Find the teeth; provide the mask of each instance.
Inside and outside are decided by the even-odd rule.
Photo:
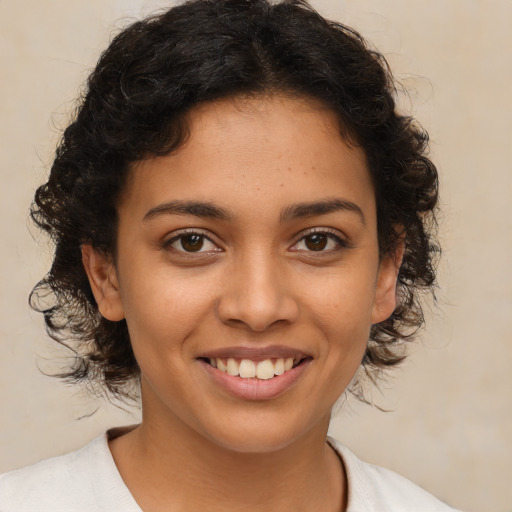
[[[240,377],[245,378],[252,378],[256,376],[256,367],[254,362],[250,360],[244,359],[240,362],[239,369],[239,373]]]
[[[268,380],[277,375],[281,375],[292,368],[294,364],[294,358],[280,358],[273,362],[270,358],[256,363],[248,359],[243,359],[239,361],[233,358],[228,358],[227,361],[220,358],[210,359],[211,366],[219,370],[232,376],[239,376],[242,378],[252,378],[256,377],[262,380]]]
[[[267,359],[258,363],[256,369],[256,376],[260,379],[266,380],[270,379],[274,377],[275,371],[274,365],[271,360]]]
[[[235,376],[239,375],[239,365],[236,361],[236,360],[232,358],[228,358],[226,370],[229,375]]]
[[[275,375],[281,375],[285,372],[285,368],[284,359],[278,359],[275,364],[274,367],[274,371]]]
[[[224,363],[222,359],[215,359],[216,363],[216,365],[215,367],[219,369],[221,371],[225,373],[227,372],[227,367],[225,363]],[[210,360],[211,362],[211,359]]]

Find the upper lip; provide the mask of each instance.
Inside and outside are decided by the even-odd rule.
[[[304,352],[295,348],[278,345],[272,345],[274,346],[258,347],[252,347],[242,346],[228,347],[216,349],[201,354],[198,358],[224,359],[228,358],[241,359],[248,359],[254,361],[260,361],[268,359],[290,358],[299,359],[303,359],[311,356]]]

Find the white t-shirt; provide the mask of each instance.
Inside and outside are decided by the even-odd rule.
[[[82,449],[62,456],[44,460],[31,466],[0,475],[0,512],[142,512],[124,483],[118,471],[108,446],[107,435],[105,434],[92,441]],[[454,512],[454,510],[403,477],[389,470],[362,462],[349,450],[330,439],[343,461],[348,477],[348,512]]]

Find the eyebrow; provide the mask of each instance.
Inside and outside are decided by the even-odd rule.
[[[161,215],[191,215],[203,218],[207,218],[230,221],[234,220],[235,216],[230,210],[217,206],[210,202],[173,200],[159,205],[148,210],[143,219],[145,222]],[[297,203],[290,205],[283,210],[280,217],[281,222],[287,222],[301,218],[317,216],[342,211],[354,212],[359,216],[363,226],[366,221],[363,211],[359,206],[352,202],[338,198],[329,198],[324,200],[311,202]]]
[[[146,221],[165,214],[184,215],[191,215],[203,218],[210,218],[222,220],[234,220],[234,215],[229,210],[219,207],[209,202],[173,200],[174,201],[167,202],[150,209],[144,216],[143,220]]]
[[[289,221],[301,218],[317,216],[342,211],[346,211],[355,213],[359,216],[363,226],[367,223],[362,209],[355,203],[339,198],[329,198],[324,200],[311,202],[297,203],[289,206],[281,213],[281,221]]]

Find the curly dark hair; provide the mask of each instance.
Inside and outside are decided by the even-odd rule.
[[[397,284],[398,305],[389,319],[373,326],[362,366],[371,377],[404,359],[403,340],[409,340],[424,322],[420,300],[423,293],[434,290],[437,248],[435,215],[439,182],[434,164],[427,158],[428,136],[411,118],[397,113],[395,103],[395,82],[383,56],[370,48],[357,31],[322,17],[304,0],[292,0],[276,3],[266,0],[191,0],[129,26],[115,37],[90,76],[72,122],[66,129],[58,146],[48,182],[37,189],[31,215],[36,224],[49,234],[55,245],[54,261],[48,274],[36,285],[31,295],[31,306],[44,314],[49,336],[75,350],[75,364],[60,376],[76,381],[96,382],[115,395],[126,396],[127,384],[139,374],[125,321],[113,322],[101,317],[82,264],[81,244],[90,244],[104,255],[116,255],[117,201],[133,162],[146,158],[170,153],[182,144],[187,136],[186,114],[198,104],[241,95],[257,95],[275,92],[318,100],[338,115],[343,136],[364,150],[376,191],[379,248],[381,255],[394,251],[400,239],[406,242]]]

